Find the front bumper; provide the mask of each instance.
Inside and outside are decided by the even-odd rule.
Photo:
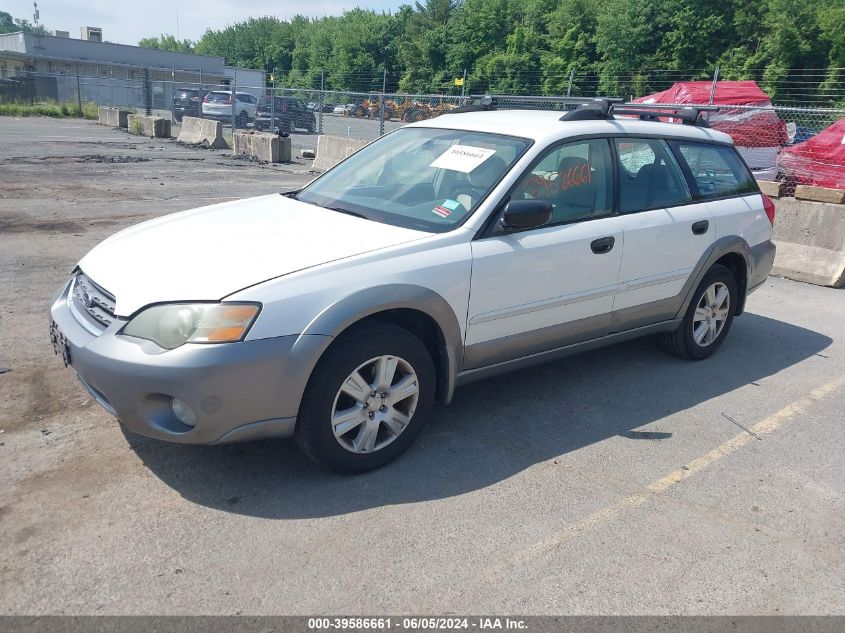
[[[270,437],[287,437],[293,433],[300,400],[312,368],[332,337],[320,336],[288,336],[224,344],[187,344],[173,350],[164,350],[151,342],[116,334],[126,322],[119,319],[97,336],[81,325],[68,306],[68,282],[51,305],[51,317],[65,339],[70,363],[83,385],[95,399],[132,431],[146,436],[178,443],[201,444],[225,443]],[[172,412],[170,403],[173,396],[186,403],[196,412],[197,422],[193,428],[183,424]]]

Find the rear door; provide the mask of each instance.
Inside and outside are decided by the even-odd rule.
[[[710,208],[706,202],[695,200],[683,172],[667,142],[661,139],[625,137],[614,139],[617,161],[619,206],[625,238],[625,243],[620,276],[620,289],[614,302],[612,331],[620,331],[672,318],[678,309],[678,298],[696,265],[715,240],[715,231]]]
[[[733,147],[728,146],[677,140],[670,142],[678,157],[687,167],[695,197],[708,203],[715,225],[716,239],[726,236],[742,236],[751,247],[771,238],[771,224],[766,217],[758,187],[753,177]]]

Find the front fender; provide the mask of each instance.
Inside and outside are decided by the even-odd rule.
[[[431,318],[437,326],[441,336],[442,358],[437,359],[440,382],[438,386],[438,399],[445,404],[451,400],[457,374],[461,369],[463,361],[463,341],[458,319],[450,305],[442,296],[430,289],[411,284],[388,284],[361,290],[336,301],[321,311],[304,329],[302,336],[315,335],[337,337],[348,328],[361,320],[385,311],[397,309],[408,309],[420,312]]]

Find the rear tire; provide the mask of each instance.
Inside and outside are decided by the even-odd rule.
[[[713,355],[723,343],[731,327],[739,300],[737,283],[731,271],[722,265],[714,265],[704,277],[695,292],[680,327],[676,330],[662,335],[662,344],[665,349],[682,358],[692,360],[702,360]]]
[[[436,378],[434,366],[428,351],[419,339],[404,329],[386,322],[374,321],[343,334],[330,348],[319,362],[310,379],[301,404],[294,438],[306,454],[318,464],[340,473],[361,473],[376,469],[392,461],[407,449],[419,433],[434,403]],[[386,378],[379,379],[379,372],[383,370]]]

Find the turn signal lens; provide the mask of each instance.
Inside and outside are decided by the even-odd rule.
[[[164,349],[174,349],[186,343],[220,343],[241,341],[246,334],[260,311],[260,306],[255,304],[218,303],[220,304],[164,304],[150,307],[135,316],[122,330],[121,334],[151,340]]]

